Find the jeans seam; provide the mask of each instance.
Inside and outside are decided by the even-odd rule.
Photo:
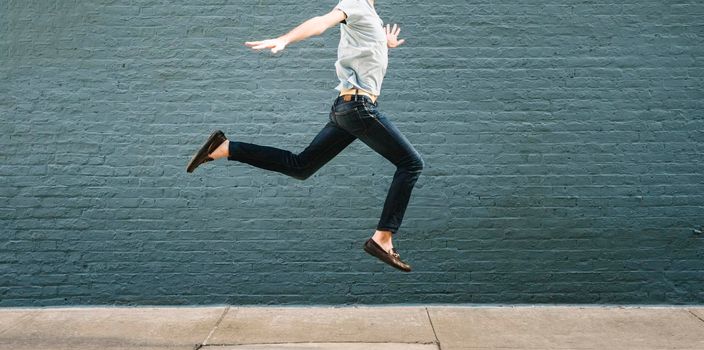
[[[392,134],[390,130],[377,118],[377,116],[372,114],[374,121],[375,121],[381,125],[388,134]],[[366,105],[365,108],[366,110]]]
[[[365,101],[363,101],[363,106],[365,110],[368,114],[372,116],[372,119],[377,120],[375,115],[368,109]],[[370,127],[371,129],[371,126],[364,128],[364,135],[367,135],[367,132]],[[387,132],[389,131],[382,125]]]

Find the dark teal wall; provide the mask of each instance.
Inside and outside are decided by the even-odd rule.
[[[400,23],[406,44],[392,52],[379,106],[418,149],[426,163],[394,245],[415,269],[409,275],[392,269],[363,253],[362,246],[376,225],[395,167],[357,141],[305,182],[235,162],[218,161],[187,175],[184,165],[211,130],[221,128],[233,139],[301,151],[326,122],[336,83],[334,68],[339,28],[275,54],[251,52],[242,42],[280,35],[311,16],[328,12],[337,1],[192,1],[20,1],[0,0],[0,306],[87,304],[580,303],[704,303],[704,237],[692,232],[704,224],[704,4],[700,1],[420,1],[380,0],[376,8],[385,22]]]

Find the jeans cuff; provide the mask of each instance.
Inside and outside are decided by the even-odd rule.
[[[228,140],[229,143],[228,148],[228,154],[227,159],[230,160],[237,160],[233,155],[233,154],[237,154],[236,149],[236,145],[234,141]]]
[[[391,231],[392,234],[396,234],[398,230],[397,228],[381,227],[378,226],[376,229],[376,230],[383,231]]]

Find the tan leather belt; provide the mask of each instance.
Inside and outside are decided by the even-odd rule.
[[[363,90],[356,88],[353,88],[349,89],[345,89],[340,92],[340,96],[344,96],[343,100],[347,102],[348,101],[352,100],[352,96],[356,94],[357,95],[364,95],[370,97],[372,101],[372,103],[376,103],[377,96],[370,93],[364,90]]]

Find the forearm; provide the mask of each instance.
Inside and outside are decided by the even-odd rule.
[[[279,39],[285,40],[288,44],[303,40],[310,37],[322,34],[327,28],[323,20],[323,16],[317,16],[309,19],[287,33],[279,37]]]

